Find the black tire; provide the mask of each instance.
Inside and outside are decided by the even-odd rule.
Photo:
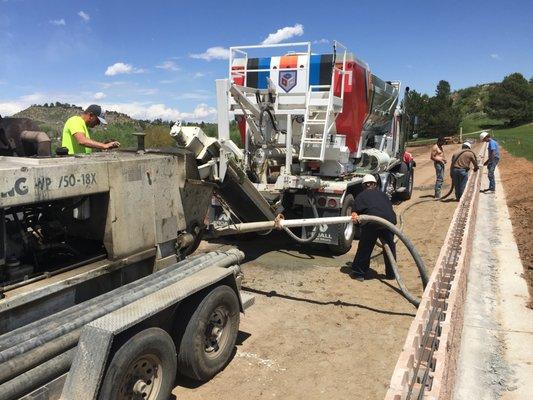
[[[336,255],[342,255],[347,253],[351,248],[352,242],[354,238],[355,232],[355,226],[352,224],[346,224],[344,225],[337,225],[338,244],[334,245],[329,245],[330,252]],[[342,206],[340,216],[350,216],[355,207],[355,203],[353,195],[347,194],[344,199]]]
[[[401,192],[397,193],[397,198],[403,201],[409,200],[411,198],[414,184],[414,169],[411,167],[408,172],[409,174],[409,178],[405,192]]]
[[[177,370],[176,348],[172,339],[168,333],[159,328],[148,328],[134,335],[121,346],[114,354],[105,376],[99,396],[100,400],[112,400],[120,398],[134,398],[134,391],[139,398],[154,400],[168,400],[173,389]],[[142,382],[147,385],[144,388]]]
[[[223,369],[230,361],[237,337],[240,317],[239,301],[234,290],[227,286],[222,285],[215,288],[203,298],[196,308],[189,321],[179,344],[178,361],[179,372],[183,375],[198,381],[206,381],[210,379]]]

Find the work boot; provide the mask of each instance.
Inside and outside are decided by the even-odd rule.
[[[388,280],[393,280],[395,279],[395,275],[393,270],[391,269],[386,268],[385,279]]]
[[[353,271],[349,273],[349,275],[351,278],[360,282],[363,282],[365,279],[364,275],[359,274],[354,271]]]
[[[349,273],[349,275],[351,278],[361,282],[364,281],[366,276],[367,276],[367,272],[364,271],[359,268],[355,267],[355,269],[352,264],[351,270]]]

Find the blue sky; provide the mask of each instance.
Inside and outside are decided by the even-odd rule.
[[[511,72],[520,72],[530,79],[533,73],[533,1],[451,1],[343,1],[327,2],[306,0],[256,2],[230,1],[152,1],[0,0],[0,115],[10,115],[34,103],[57,101],[73,103],[84,106],[96,102],[109,109],[125,112],[135,117],[195,120],[215,120],[214,79],[227,77],[227,50],[228,46],[258,44],[272,35],[270,41],[312,41],[315,53],[330,52],[332,39],[342,42],[359,58],[366,61],[375,74],[386,80],[398,80],[418,91],[432,94],[439,79],[449,80],[453,90],[481,83],[499,81]]]

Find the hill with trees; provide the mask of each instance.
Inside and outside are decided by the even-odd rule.
[[[457,134],[461,126],[464,132],[471,132],[476,130],[497,127],[513,127],[533,121],[533,79],[527,80],[518,72],[505,77],[502,82],[482,84],[451,92],[449,82],[442,80],[438,83],[434,96],[429,96],[412,90],[406,99],[404,99],[408,117],[408,132],[416,133],[421,137],[430,137],[445,136]]]
[[[151,147],[167,147],[175,145],[169,134],[170,129],[174,122],[170,121],[154,120],[140,120],[132,118],[126,114],[113,111],[106,111],[107,126],[100,125],[92,129],[92,138],[101,141],[112,139],[119,140],[124,147],[135,147],[136,140],[132,133],[137,132],[146,132],[146,146]],[[35,104],[16,114],[12,117],[29,118],[37,122],[41,130],[47,133],[52,140],[54,148],[60,143],[63,126],[66,120],[72,116],[78,115],[83,111],[81,107],[72,104],[56,102],[39,105]],[[217,124],[205,122],[184,122],[183,125],[199,125],[208,136],[216,137],[218,133]],[[235,122],[230,125],[230,136],[240,146],[240,136]]]

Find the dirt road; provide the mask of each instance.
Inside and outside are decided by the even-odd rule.
[[[256,294],[256,303],[241,320],[240,331],[235,357],[226,369],[209,382],[199,386],[183,379],[174,391],[177,399],[218,399],[245,400],[266,398],[303,399],[378,399],[383,397],[415,310],[398,292],[396,281],[383,280],[384,268],[381,255],[373,259],[371,267],[376,271],[376,278],[361,283],[351,279],[346,273],[357,246],[356,241],[349,253],[341,257],[331,257],[322,249],[297,246],[279,233],[253,241],[232,243],[245,252],[247,257],[242,266],[245,274],[245,289]],[[413,208],[406,213],[405,231],[417,247],[429,269],[433,268],[457,202],[427,202]],[[416,199],[432,197],[434,176],[433,164],[429,160],[429,148],[417,148],[413,150],[418,164],[415,174],[415,190],[412,200],[396,206],[398,212]],[[400,271],[407,285],[414,293],[421,294],[422,289],[415,266],[407,257],[405,248],[401,247],[398,256]],[[222,244],[203,242],[200,251],[215,248]],[[444,146],[449,158],[458,145]]]

